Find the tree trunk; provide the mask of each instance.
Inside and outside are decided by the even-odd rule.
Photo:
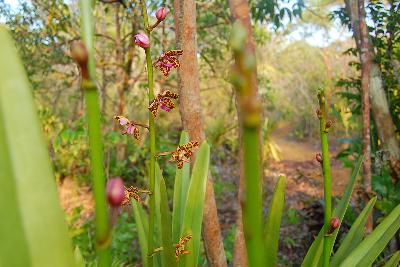
[[[238,201],[239,205],[236,221],[236,233],[234,251],[234,267],[244,267],[248,266],[246,247],[243,230],[242,211],[241,204],[244,200],[244,180],[243,157],[243,147],[241,142],[240,147],[239,155],[240,171],[240,175],[238,193]],[[229,0],[229,5],[232,17],[236,20],[240,21],[241,23],[246,29],[248,33],[248,37],[245,46],[246,52],[253,54],[256,58],[256,51],[251,23],[250,12],[248,1],[242,0]],[[252,74],[252,94],[254,98],[258,98],[257,68]],[[237,108],[238,123],[242,125],[242,115],[239,108]],[[242,140],[241,135],[242,137],[241,127],[239,127],[239,140]],[[236,106],[238,106],[238,99],[236,94]],[[259,132],[259,137],[261,140],[261,132]],[[262,164],[262,160],[260,160],[260,164]]]
[[[363,172],[363,185],[365,194],[363,195],[368,196],[372,190],[371,181],[371,157],[370,134],[370,113],[369,90],[369,77],[371,62],[371,58],[370,51],[368,48],[369,35],[367,27],[365,20],[365,13],[364,0],[358,0],[359,22],[359,29],[361,41],[360,48],[361,76],[362,105],[363,129],[363,153],[364,157]],[[369,217],[367,223],[366,230],[369,234],[372,230],[373,224],[372,212]],[[366,203],[368,200],[366,198]]]
[[[196,140],[201,141],[205,139],[203,127],[203,121],[201,105],[199,77],[197,57],[196,22],[196,6],[194,0],[174,0],[174,12],[175,28],[177,43],[177,48],[183,49],[183,54],[180,59],[181,65],[178,71],[178,89],[180,97],[180,102],[179,106],[183,126],[189,133],[191,140]],[[209,266],[227,266],[226,260],[217,213],[217,209],[214,194],[212,179],[211,175],[209,175],[207,183],[204,209],[203,224],[203,237]]]
[[[384,149],[390,153],[390,162],[394,171],[398,178],[400,175],[400,170],[399,166],[400,156],[400,147],[395,132],[395,127],[390,113],[386,96],[384,91],[380,67],[377,63],[373,61],[375,54],[371,40],[368,35],[367,47],[372,61],[370,68],[369,79],[369,89],[371,105],[371,108],[378,135]],[[358,18],[359,18],[357,1],[353,0],[345,0],[346,9],[351,21],[352,28],[358,51],[361,51],[361,37]]]

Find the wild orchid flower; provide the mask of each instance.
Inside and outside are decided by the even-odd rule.
[[[175,104],[173,103],[171,99],[178,99],[179,95],[168,90],[165,91],[157,95],[157,97],[153,100],[152,101],[148,108],[154,117],[157,117],[158,111],[159,107],[160,108],[169,113],[171,109],[175,108]]]
[[[136,140],[140,140],[140,132],[138,126],[140,126],[148,129],[148,126],[137,122],[131,121],[125,117],[120,115],[118,116],[114,116],[114,120],[115,118],[121,126],[125,126],[125,128],[123,132],[121,133],[124,135],[133,135]]]
[[[149,195],[153,194],[151,192],[151,191],[143,189],[139,189],[138,187],[130,186],[127,188],[126,186],[124,189],[124,198],[121,204],[121,205],[125,206],[130,204],[130,200],[131,198],[135,199],[138,203],[142,203],[142,199],[141,198],[140,193],[143,193]]]
[[[189,163],[189,160],[193,154],[193,150],[199,146],[199,142],[197,141],[190,141],[190,142],[184,145],[178,145],[178,146],[175,151],[170,152],[166,152],[158,154],[157,158],[158,157],[160,156],[171,155],[171,157],[169,161],[171,162],[175,161],[177,165],[178,169],[182,169],[184,163]]]
[[[175,245],[175,256],[177,261],[179,261],[180,254],[181,255],[188,254],[191,252],[187,250],[185,250],[185,245],[190,239],[191,241],[192,235],[190,234],[188,235],[180,238],[178,244]]]
[[[177,57],[183,54],[183,50],[170,50],[160,55],[160,56],[154,64],[155,67],[160,69],[163,73],[164,76],[168,77],[170,72],[172,68],[178,68],[180,67],[180,63]]]

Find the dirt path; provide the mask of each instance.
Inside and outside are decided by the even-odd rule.
[[[287,187],[286,194],[289,205],[294,208],[302,208],[301,200],[305,197],[312,198],[322,198],[323,194],[323,179],[320,165],[315,159],[316,153],[320,152],[319,143],[308,140],[306,141],[295,140],[289,137],[287,129],[279,129],[272,135],[272,140],[279,147],[281,160],[279,161],[271,161],[266,171],[267,176],[275,176],[279,174],[284,174],[287,178]],[[344,190],[346,184],[350,173],[350,169],[344,168],[343,164],[338,160],[335,157],[339,149],[338,147],[331,147],[332,185],[333,195],[341,195]]]

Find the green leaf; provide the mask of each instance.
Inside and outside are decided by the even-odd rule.
[[[190,254],[180,256],[179,266],[183,266],[190,267],[197,266],[198,258],[200,249],[201,229],[203,217],[204,200],[208,175],[210,151],[209,145],[204,141],[200,147],[199,151],[197,153],[190,182],[186,202],[182,230],[180,236],[185,236],[192,233],[192,239],[186,243],[185,248],[190,251]]]
[[[148,266],[147,255],[148,245],[147,240],[148,218],[148,217],[140,203],[132,199],[131,201],[133,209],[134,216],[136,224],[141,252],[142,262],[143,266],[146,267]]]
[[[74,252],[74,256],[76,264],[77,267],[85,267],[85,261],[78,246],[76,246]]]
[[[385,267],[397,267],[399,262],[400,262],[400,251],[396,251],[398,252],[395,252],[389,260],[384,266]]]
[[[168,204],[167,189],[163,177],[160,177],[160,190],[161,204],[160,202],[161,223],[160,227],[161,229],[163,249],[162,253],[164,260],[165,266],[172,266],[170,267],[176,266],[175,251],[173,248],[172,234],[172,230],[171,215]]]
[[[176,173],[174,186],[173,207],[172,219],[173,223],[172,234],[173,240],[178,240],[181,232],[181,228],[183,221],[183,217],[186,201],[187,192],[189,184],[190,178],[190,168],[189,164],[184,164],[183,168],[181,169],[176,168]],[[189,142],[189,136],[186,131],[182,131],[179,145],[185,144]]]
[[[375,228],[375,229],[372,233],[367,236],[348,256],[341,264],[340,266],[350,266],[355,267],[370,266],[375,260],[383,250],[387,244],[400,228],[400,204]]]
[[[5,28],[0,25],[0,165],[0,187],[2,191],[0,195],[0,216],[1,220],[0,233],[1,239],[7,242],[0,242],[0,266],[54,266],[55,262],[59,266],[75,266],[72,246],[67,233],[67,228],[64,222],[64,215],[59,204],[56,186],[48,154],[42,133],[30,86],[26,77],[25,72],[12,39]]]
[[[277,256],[280,234],[280,228],[282,217],[283,212],[285,205],[285,188],[286,184],[285,177],[280,176],[276,185],[272,200],[271,202],[265,229],[265,251],[267,266],[276,266],[277,260]]]
[[[338,205],[333,212],[332,216],[340,219],[340,222],[342,222],[345,213],[349,204],[350,199],[355,185],[356,179],[360,170],[363,161],[363,157],[360,157],[358,160],[356,165],[351,174],[343,196],[339,202]],[[321,266],[320,260],[322,260],[323,243],[324,233],[324,228],[322,228],[319,233],[317,237],[312,244],[307,253],[303,261],[301,266],[306,267],[314,267]],[[331,240],[331,248],[333,248],[334,242],[337,236],[340,226],[332,233],[333,237]]]
[[[339,248],[332,258],[331,263],[331,267],[335,267],[339,265],[362,240],[365,234],[365,226],[368,220],[369,215],[372,211],[377,198],[375,197],[371,199],[352,225],[350,231],[346,235],[341,244]]]

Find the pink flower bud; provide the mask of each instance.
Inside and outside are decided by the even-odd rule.
[[[317,153],[315,158],[316,158],[317,161],[322,164],[323,161],[321,153]]]
[[[334,217],[330,220],[329,227],[327,234],[329,235],[333,233],[338,227],[339,229],[340,224],[340,220],[336,217]]]
[[[123,180],[120,178],[113,178],[109,180],[108,180],[106,189],[107,197],[109,204],[113,206],[119,206],[121,205],[123,201],[125,196],[125,192]]]
[[[340,220],[338,218],[334,217],[330,220],[330,227],[333,229],[337,229],[340,225]]]
[[[134,40],[135,44],[143,48],[149,48],[150,46],[150,41],[147,35],[143,33],[139,33],[134,36]]]
[[[167,12],[166,8],[164,7],[160,7],[156,12],[156,17],[158,21],[162,21],[166,18]]]

